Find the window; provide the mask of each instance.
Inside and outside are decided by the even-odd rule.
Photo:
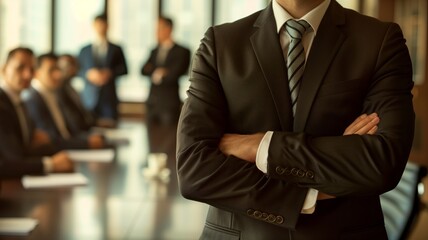
[[[176,42],[190,49],[192,56],[199,46],[200,42],[209,26],[211,26],[212,12],[212,0],[164,0],[162,12],[164,16],[170,17],[174,22],[174,29],[173,35]],[[188,80],[188,76],[183,76],[180,80],[180,95],[183,100],[186,97],[185,92],[187,89],[189,84]]]
[[[120,45],[123,49],[127,63],[128,69],[128,74],[120,78],[118,85],[118,96],[121,101],[132,102],[141,102],[146,100],[148,94],[149,84],[149,78],[141,76],[140,71],[143,64],[147,59],[151,50],[156,45],[156,37],[155,32],[157,20],[158,4],[158,0],[121,0],[123,1],[110,0],[108,3],[108,14],[110,23],[109,36],[112,42]]]
[[[249,15],[264,8],[268,5],[268,1],[264,0],[236,0],[232,1],[228,0],[217,0],[216,3],[216,13],[215,24],[219,24],[227,22],[231,22],[239,19]]]
[[[0,55],[2,60],[11,49],[20,46],[30,47],[37,54],[45,53],[51,50],[51,30],[50,26],[51,6],[51,0],[40,0],[36,1],[28,0],[15,0],[11,1],[7,0],[0,0]]]
[[[87,44],[89,44],[93,37],[92,24],[94,17],[102,13],[104,9],[104,0],[93,0],[89,1],[85,0],[75,0],[71,1],[67,0],[57,0],[55,18],[56,22],[55,23],[55,52],[60,54],[67,53],[77,55],[82,47]]]

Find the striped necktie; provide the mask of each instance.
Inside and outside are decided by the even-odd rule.
[[[294,117],[296,110],[296,105],[300,89],[300,85],[303,75],[305,63],[305,53],[302,42],[302,38],[306,31],[311,28],[309,24],[304,20],[300,20],[298,21],[290,19],[285,24],[285,30],[290,37],[290,43],[288,48],[287,59],[287,66],[288,80],[291,98],[293,113]]]

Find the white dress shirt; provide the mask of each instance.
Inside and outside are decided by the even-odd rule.
[[[287,58],[288,47],[290,42],[290,36],[284,31],[282,31],[282,27],[286,21],[290,19],[301,20],[306,20],[312,28],[303,36],[302,41],[305,52],[306,59],[307,59],[314,38],[315,38],[318,28],[325,13],[330,3],[330,0],[325,0],[318,6],[299,19],[294,18],[283,8],[276,1],[272,1],[272,5],[278,33],[281,46],[283,51],[285,61]],[[273,131],[268,131],[263,138],[259,146],[256,158],[256,165],[262,172],[267,173],[267,161],[270,142],[273,135]],[[301,213],[309,214],[314,213],[316,201],[318,194],[318,190],[310,189],[307,194],[305,200]]]
[[[101,39],[95,39],[95,40],[92,44],[92,51],[93,55],[97,60],[102,61],[106,58],[107,54],[108,47],[108,43],[107,40]]]

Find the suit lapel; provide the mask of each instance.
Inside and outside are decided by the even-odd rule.
[[[19,130],[19,138],[24,146],[25,144],[23,130],[22,130],[18,114],[12,101],[9,97],[6,92],[4,92],[0,87],[0,101],[3,102],[8,109],[7,111],[12,115],[8,116],[1,116],[4,117],[9,118],[9,120],[13,123],[14,127],[18,132]]]
[[[339,26],[344,24],[344,16],[343,9],[334,1],[332,1],[320,25],[310,51],[305,68],[298,99],[296,112],[294,120],[294,132],[300,132],[304,131],[307,120],[316,95],[327,71],[337,52],[345,39],[345,35],[340,31]]]
[[[287,131],[291,130],[292,126],[292,113],[287,79],[285,62],[279,40],[279,37],[276,30],[276,25],[271,5],[269,5],[266,9],[262,11],[254,26],[257,28],[250,40],[258,62],[261,68],[266,81],[271,93],[277,112],[280,122],[282,130]]]
[[[113,49],[112,45],[109,41],[107,44],[107,49],[106,54],[103,65],[104,65],[104,67],[110,66],[111,65],[111,61],[113,52],[112,53]]]
[[[175,59],[177,59],[173,57],[176,50],[177,45],[174,42],[174,44],[168,51],[165,57],[165,59],[163,63],[164,66],[168,66],[172,64],[170,64],[171,60]]]

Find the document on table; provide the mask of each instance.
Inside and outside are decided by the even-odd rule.
[[[128,130],[120,129],[113,129],[96,127],[94,129],[93,127],[93,132],[102,134],[106,139],[108,143],[116,146],[121,145],[128,145],[130,142],[129,138],[130,134],[132,134],[133,133]]]
[[[38,224],[38,220],[30,218],[0,218],[0,235],[17,236],[25,236],[29,234],[36,226]]]
[[[69,157],[72,161],[85,162],[109,162],[113,161],[115,154],[114,149],[101,149],[97,150],[68,150],[66,151]]]
[[[23,186],[27,189],[32,188],[45,188],[64,187],[79,186],[88,184],[88,179],[80,173],[54,173],[56,174],[51,174],[44,176],[23,176],[22,181]]]

